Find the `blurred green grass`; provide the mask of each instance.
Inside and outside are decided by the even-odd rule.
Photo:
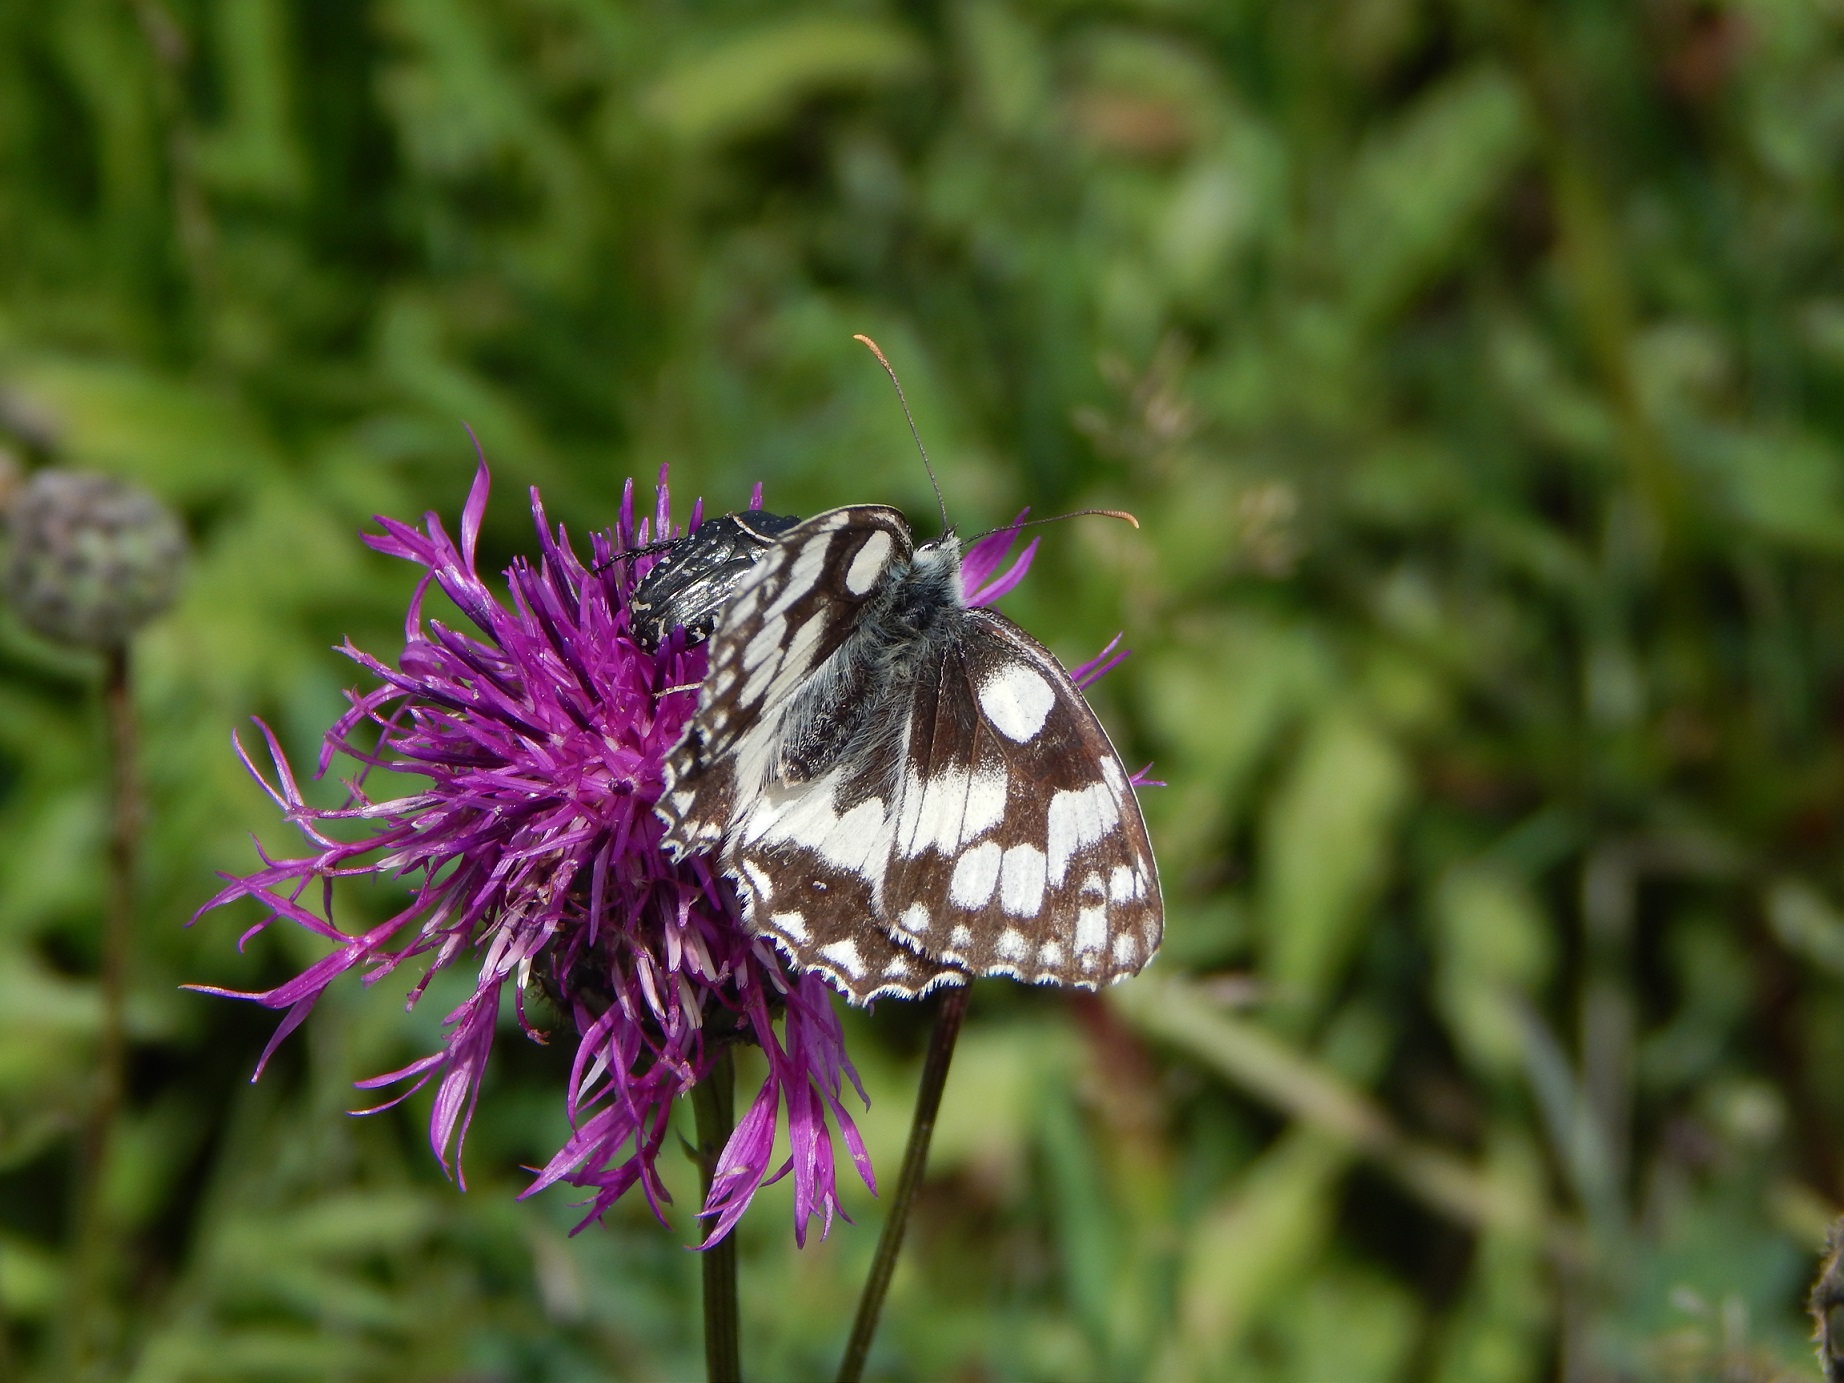
[[[494,566],[529,546],[525,485],[577,534],[608,523],[627,475],[733,506],[757,479],[786,511],[868,498],[933,508],[886,384],[849,335],[876,335],[900,369],[962,528],[1083,504],[1132,507],[1144,527],[1060,526],[1008,609],[1073,663],[1124,626],[1138,655],[1095,693],[1123,751],[1170,783],[1146,793],[1171,913],[1166,955],[1144,978],[1099,1000],[982,984],[948,1095],[937,1159],[872,1366],[884,1378],[1307,1380],[1757,1379],[1810,1376],[1799,1301],[1825,1221],[1844,1199],[1844,1033],[1844,207],[1844,49],[1836,7],[1786,0],[1515,3],[1510,0],[979,0],[789,5],[578,0],[69,0],[0,6],[0,440],[25,462],[92,466],[135,477],[185,512],[198,552],[184,606],[143,641],[141,697],[153,818],[134,988],[132,1102],[109,1192],[132,1242],[118,1270],[122,1375],[135,1379],[670,1379],[698,1373],[690,1165],[676,1169],[676,1236],[632,1204],[575,1240],[562,1198],[511,1199],[561,1137],[561,1054],[504,1036],[470,1144],[465,1196],[439,1179],[414,1108],[353,1122],[351,1082],[426,1049],[445,1006],[340,988],[251,1089],[270,1016],[176,988],[272,982],[309,953],[279,933],[238,954],[229,918],[183,927],[219,870],[283,833],[228,751],[228,731],[258,712],[305,758],[351,677],[333,642],[391,651],[411,578],[354,540],[370,514],[458,510],[479,431],[499,481],[483,544]],[[74,1141],[95,1046],[104,777],[92,669],[0,625],[0,1368],[49,1378]],[[745,1354],[758,1378],[821,1376],[834,1362],[879,1216],[867,1195],[822,1246],[792,1249],[783,1186],[742,1227]],[[895,1176],[923,1019],[889,1004],[849,1022],[879,1168]]]

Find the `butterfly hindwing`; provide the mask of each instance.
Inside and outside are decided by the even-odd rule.
[[[1132,789],[1100,722],[1052,655],[1016,625],[991,611],[971,610],[963,636],[947,651],[939,678],[919,683],[885,892],[905,903],[890,913],[901,940],[927,954],[978,974],[1005,974],[1029,981],[1095,986],[1138,971],[1156,950],[1162,935],[1162,909],[1150,841]]]
[[[753,930],[771,937],[799,968],[820,971],[858,1003],[888,994],[910,998],[945,983],[964,983],[969,977],[963,968],[943,963],[899,942],[872,921],[878,914],[871,881],[859,870],[830,856],[825,847],[759,836],[726,855],[743,901],[745,922]]]

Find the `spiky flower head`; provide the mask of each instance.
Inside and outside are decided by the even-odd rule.
[[[392,666],[348,644],[343,651],[377,680],[326,733],[318,771],[344,755],[362,766],[340,808],[309,805],[271,732],[262,727],[275,780],[244,760],[312,849],[234,878],[200,912],[252,897],[266,912],[245,938],[282,917],[325,939],[329,954],[291,981],[259,994],[214,989],[286,1012],[261,1061],[305,1018],[331,981],[356,968],[373,984],[411,961],[422,966],[410,1003],[443,967],[475,966],[474,994],[446,1016],[442,1049],[363,1086],[437,1084],[429,1132],[436,1157],[456,1174],[503,1002],[510,1001],[530,1036],[543,1040],[526,1000],[537,987],[566,1015],[578,1042],[565,1100],[573,1132],[525,1194],[562,1182],[593,1191],[586,1225],[637,1183],[661,1217],[668,1196],[656,1170],[674,1100],[706,1076],[726,1040],[752,1040],[767,1057],[768,1075],[720,1158],[704,1214],[713,1221],[706,1243],[727,1234],[762,1184],[792,1170],[796,1239],[816,1216],[827,1229],[838,1206],[832,1138],[841,1137],[861,1178],[874,1189],[872,1167],[843,1097],[855,1080],[828,990],[816,975],[790,974],[768,942],[743,930],[734,890],[701,859],[669,859],[654,812],[665,760],[695,707],[706,652],[675,633],[656,651],[645,650],[629,630],[629,597],[653,558],[616,559],[653,537],[676,536],[663,470],[651,520],[636,523],[631,482],[614,533],[592,537],[586,564],[531,494],[540,555],[509,567],[507,604],[476,573],[476,543],[489,489],[483,464],[463,512],[458,546],[431,513],[420,529],[387,518],[368,544],[426,570],[407,615],[405,648]],[[412,894],[399,910],[365,931],[347,932],[334,916],[336,880],[367,875],[407,879]],[[986,601],[1021,579],[1032,551],[995,578],[1012,536],[1002,532],[968,552],[966,587]],[[472,630],[453,629],[422,612],[431,581],[463,612]],[[416,781],[407,795],[373,799],[366,780],[374,769]],[[791,1154],[771,1178],[771,1155],[783,1110]]]
[[[9,494],[4,509],[7,550],[3,576],[6,598],[26,625],[47,638],[71,646],[97,648],[116,647],[171,604],[178,591],[187,552],[183,529],[174,514],[144,489],[111,476],[62,469],[39,470]]]

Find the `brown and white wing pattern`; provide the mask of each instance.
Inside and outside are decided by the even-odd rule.
[[[667,762],[658,810],[667,827],[666,844],[683,852],[715,848],[730,829],[734,814],[771,786],[772,764],[789,708],[836,651],[853,635],[864,609],[893,563],[908,562],[913,542],[899,512],[880,506],[858,506],[827,512],[794,526],[760,557],[721,614],[709,643],[709,659],[697,710]]]
[[[912,994],[986,973],[1091,988],[1139,971],[1159,946],[1163,914],[1150,841],[1125,770],[1093,713],[1051,654],[1003,616],[963,606],[953,536],[916,550],[897,512],[861,505],[820,515],[787,532],[764,554],[718,620],[698,709],[669,762],[658,810],[675,851],[713,851],[742,896],[747,926],[774,939],[797,966],[823,972],[853,1001]]]
[[[1099,721],[1051,653],[996,612],[967,611],[965,635],[946,650],[939,678],[918,681],[886,888],[897,939],[927,955],[977,974],[1002,974],[1033,982],[1095,987],[1138,972],[1158,949],[1163,929],[1162,901],[1150,841],[1132,786]]]

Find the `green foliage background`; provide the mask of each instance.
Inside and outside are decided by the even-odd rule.
[[[760,478],[773,506],[802,512],[864,498],[932,508],[888,385],[849,335],[876,335],[900,369],[962,528],[1084,504],[1130,506],[1144,526],[1061,525],[1009,610],[1073,663],[1124,626],[1138,655],[1095,694],[1125,753],[1170,782],[1143,795],[1163,861],[1170,934],[1155,968],[1098,1000],[982,983],[949,1091],[933,1172],[873,1365],[888,1379],[1476,1380],[1806,1377],[1801,1293],[1844,1186],[1844,143],[1844,11],[1818,0],[898,0],[784,5],[755,0],[0,0],[0,439],[16,456],[131,475],[184,511],[197,548],[185,601],[138,649],[151,829],[132,998],[132,1101],[107,1191],[129,1247],[117,1266],[119,1375],[134,1379],[681,1379],[699,1374],[688,1164],[670,1232],[633,1204],[575,1240],[564,1197],[512,1198],[560,1139],[567,1049],[502,1035],[459,1193],[432,1166],[420,1107],[355,1122],[351,1082],[428,1050],[446,1004],[338,987],[257,1087],[245,1083],[272,1016],[177,987],[273,983],[314,954],[279,932],[237,953],[235,917],[183,925],[222,870],[287,837],[229,752],[229,731],[258,712],[307,760],[353,674],[332,643],[394,652],[412,574],[358,545],[369,514],[459,510],[476,427],[495,466],[492,564],[530,547],[526,485],[578,534],[609,522],[627,475],[734,506]],[[75,1142],[93,1068],[106,780],[94,667],[1,625],[0,650],[0,1373],[53,1378]],[[785,1186],[764,1195],[742,1231],[745,1352],[754,1378],[821,1376],[835,1360],[881,1215],[865,1194],[825,1244],[794,1251]],[[878,1167],[894,1179],[925,1018],[892,1004],[849,1020]]]

